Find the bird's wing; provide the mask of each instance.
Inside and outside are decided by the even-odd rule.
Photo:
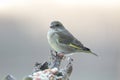
[[[58,42],[64,44],[70,44],[73,40],[74,39],[72,35],[66,33],[66,31],[64,32],[58,32],[57,34],[59,38],[58,37]]]
[[[83,44],[79,41],[71,34],[67,31],[63,32],[60,32],[56,34],[59,36],[59,37],[57,41],[62,44],[66,44],[71,47],[79,49],[84,48]]]

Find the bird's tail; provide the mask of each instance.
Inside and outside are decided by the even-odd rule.
[[[95,53],[91,52],[90,53],[96,56],[99,56]]]
[[[89,48],[85,47],[83,47],[83,52],[90,53],[96,56],[99,56],[97,54],[92,52]]]

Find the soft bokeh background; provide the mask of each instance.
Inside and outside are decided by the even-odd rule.
[[[78,54],[71,56],[74,60],[74,69],[72,74],[70,78],[70,80],[120,80],[120,45],[120,1],[118,0],[0,0],[0,79],[4,77],[4,76],[8,74],[12,74],[14,76],[19,80],[20,80],[26,75],[27,75],[31,74],[33,66],[35,62],[42,62],[48,60],[49,56],[49,51],[50,47],[48,44],[46,36],[51,21],[57,20],[61,21],[68,30],[76,37],[86,46],[90,48],[91,48],[91,50],[99,55],[99,57],[95,57],[94,55],[84,54]]]

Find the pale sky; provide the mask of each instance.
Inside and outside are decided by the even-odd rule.
[[[54,4],[66,6],[77,5],[98,5],[113,6],[114,5],[115,6],[120,4],[120,0],[0,0],[0,7],[2,8],[9,7],[15,5],[22,5],[20,6],[24,5],[31,4],[38,2],[36,3],[47,4],[53,3]]]
[[[42,62],[46,60],[48,60],[48,56],[50,47],[48,44],[46,36],[51,21],[57,20],[61,21],[68,30],[79,40],[86,46],[90,48],[91,50],[99,55],[99,57],[96,57],[92,55],[86,54],[77,54],[72,56],[74,60],[73,72],[70,78],[70,80],[119,80],[120,78],[120,54],[119,56],[120,50],[120,35],[119,37],[120,31],[120,0],[0,0],[0,80],[4,76],[8,74],[12,74],[14,76],[19,80],[20,80],[25,76],[31,74],[33,65],[36,62]]]

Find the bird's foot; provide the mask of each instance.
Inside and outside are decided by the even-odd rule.
[[[64,53],[57,53],[57,56],[61,58],[59,59],[63,59],[65,57]]]
[[[60,58],[61,60],[65,57],[64,53],[60,53],[56,51],[52,50],[50,50],[50,52],[52,56]]]

